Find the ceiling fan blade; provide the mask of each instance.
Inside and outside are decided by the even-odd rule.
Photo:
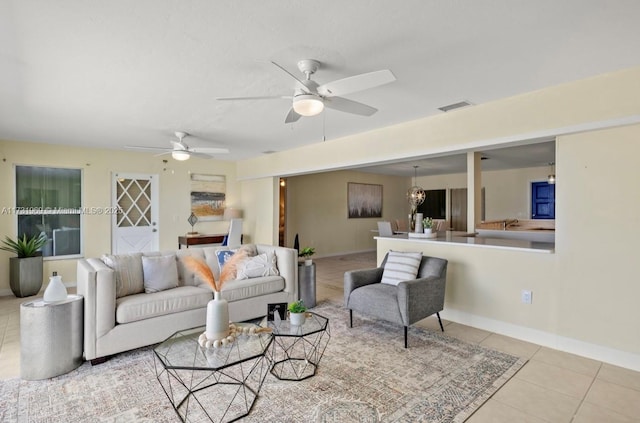
[[[282,66],[277,63],[273,61],[271,61],[271,63],[286,73],[294,79],[303,86],[306,87],[306,85],[304,81],[300,79],[296,76],[290,72]]]
[[[326,97],[324,100],[324,106],[330,108],[344,112],[349,113],[365,116],[370,116],[376,113],[379,109],[358,102],[341,97]]]
[[[285,123],[292,123],[297,121],[300,119],[301,115],[300,115],[292,108],[291,108],[288,113],[285,119]]]
[[[319,94],[326,97],[339,96],[368,89],[383,85],[395,81],[396,79],[393,73],[390,70],[386,69],[385,70],[381,70],[357,75],[341,79],[321,85],[317,89]]]
[[[191,149],[188,153],[192,156],[201,158],[208,159],[214,158],[212,155],[199,152],[196,152],[192,150]]]
[[[280,96],[262,96],[240,97],[224,97],[218,98],[215,100],[225,101],[246,100],[260,100],[281,99],[292,99],[292,95],[284,95]]]
[[[157,154],[155,154],[154,157],[156,157],[170,154],[173,152],[170,150]]]
[[[148,151],[157,151],[155,152],[162,151],[171,151],[171,149],[158,147],[154,147],[136,146],[125,146],[125,149],[135,150]]]
[[[188,151],[193,153],[212,154],[228,154],[229,150],[226,148],[201,147],[191,147]]]

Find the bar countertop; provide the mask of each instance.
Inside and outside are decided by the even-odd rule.
[[[445,233],[438,233],[437,238],[415,238],[411,237],[407,234],[400,234],[387,237],[375,236],[374,239],[379,240],[392,240],[402,242],[416,242],[450,244],[463,245],[472,247],[491,248],[544,253],[554,253],[555,249],[555,243],[549,242],[543,242],[514,239],[502,239],[498,238],[482,237],[472,234],[468,234],[464,232],[456,232],[448,231]]]

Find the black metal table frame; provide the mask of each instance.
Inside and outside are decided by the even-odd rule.
[[[329,319],[316,313],[308,312],[311,314],[326,320],[324,325],[315,330],[308,333],[300,334],[289,334],[273,332],[273,342],[269,351],[271,363],[270,373],[280,380],[295,381],[301,381],[314,376],[316,374],[318,365],[322,357],[331,336],[330,332]],[[302,370],[299,375],[295,370],[295,366],[291,366],[296,377],[284,377],[284,364],[296,362],[304,362]],[[302,342],[302,349],[304,357],[294,355],[296,351],[293,350]],[[284,354],[284,358],[277,360],[275,357],[280,350]],[[313,372],[306,374],[307,366],[311,366]],[[312,337],[311,341],[307,338]]]
[[[182,422],[186,422],[189,409],[187,405],[184,418],[180,412],[179,409],[184,403],[192,398],[197,402],[204,414],[213,422],[215,421],[205,407],[193,394],[208,388],[218,385],[239,385],[253,394],[253,398],[250,403],[246,408],[246,413],[237,416],[230,420],[224,420],[227,413],[233,404],[233,400],[226,408],[220,421],[234,422],[248,415],[252,410],[268,371],[264,371],[264,375],[260,377],[260,382],[256,390],[245,383],[257,368],[261,364],[271,369],[271,362],[267,354],[273,341],[273,337],[271,337],[264,349],[263,353],[254,355],[241,360],[231,362],[217,369],[213,369],[205,367],[177,366],[167,366],[154,348],[154,361],[156,376],[159,382],[176,413]],[[210,372],[210,375],[202,379],[203,381],[213,378],[214,382],[205,385],[199,386],[195,389],[190,388],[177,373],[178,369],[190,372]],[[224,370],[252,360],[257,360],[251,368],[246,374],[243,380],[236,378],[225,373]],[[171,376],[184,387],[187,393],[179,403],[175,404],[171,394],[168,390],[171,386],[169,379]],[[227,382],[220,382],[221,375],[238,382],[233,383]],[[162,382],[161,377],[166,372],[168,388]],[[239,348],[236,342],[228,347],[231,348]]]

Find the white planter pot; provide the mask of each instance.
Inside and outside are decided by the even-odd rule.
[[[432,232],[432,228],[424,228],[424,233],[427,234],[431,234]]]
[[[311,266],[312,264],[312,259],[305,259],[304,262],[305,266]]]
[[[290,313],[290,319],[291,325],[300,326],[304,324],[306,319],[306,313]]]

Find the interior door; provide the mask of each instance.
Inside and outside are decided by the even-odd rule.
[[[555,219],[555,184],[550,184],[547,182],[533,182],[531,185],[531,219]]]
[[[134,252],[155,251],[159,250],[158,201],[158,175],[151,175],[114,173],[112,177],[112,205],[118,208],[119,213],[113,215],[112,224],[112,254],[121,254]]]
[[[451,222],[450,227],[456,231],[467,231],[467,188],[450,189],[450,202]]]

